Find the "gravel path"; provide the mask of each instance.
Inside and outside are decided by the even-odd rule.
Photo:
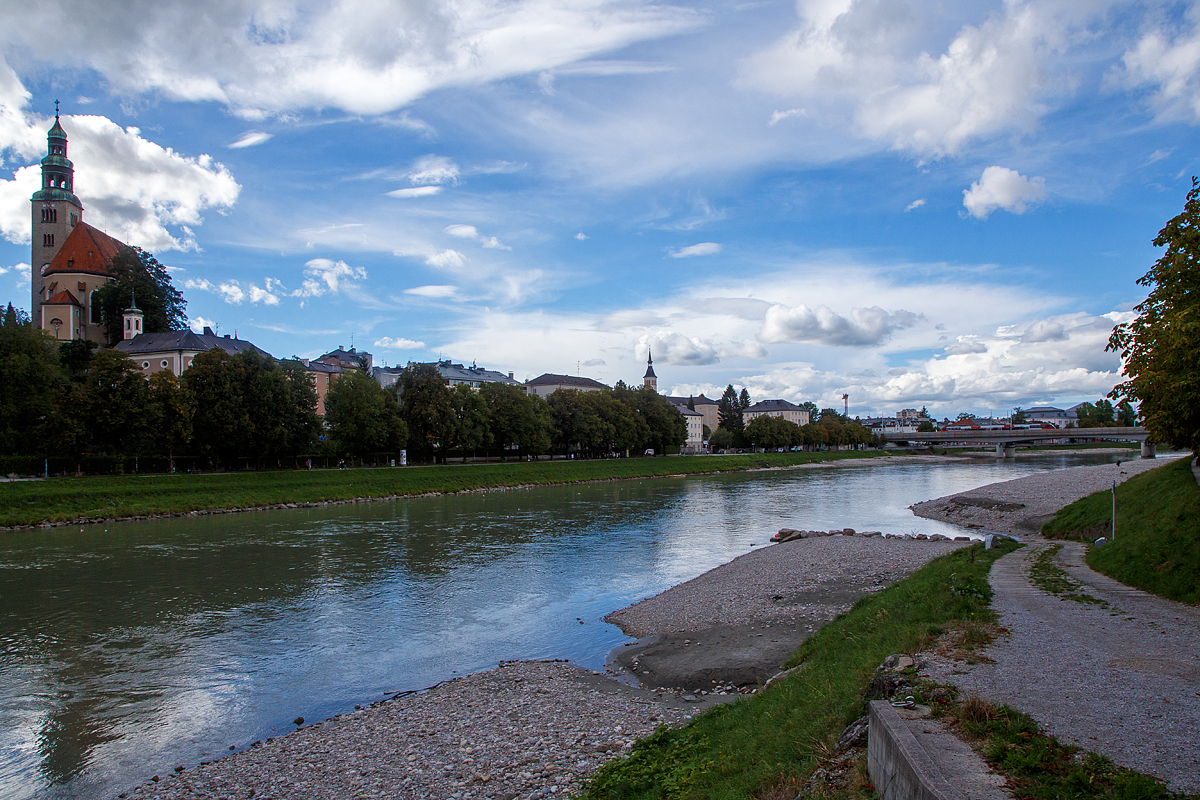
[[[306,798],[504,798],[540,798],[569,794],[603,762],[629,748],[635,738],[646,735],[660,724],[679,724],[696,710],[668,696],[628,687],[562,662],[519,662],[450,681],[426,692],[386,702],[312,725],[212,763],[153,781],[121,797],[148,798]]]
[[[968,506],[968,514],[993,529],[1020,532],[1028,546],[998,560],[992,569],[993,605],[1006,632],[985,653],[993,662],[968,666],[933,654],[922,654],[926,675],[994,701],[1003,702],[1031,714],[1045,730],[1086,749],[1100,752],[1118,763],[1166,780],[1172,790],[1200,794],[1200,610],[1127,587],[1083,565],[1084,545],[1068,541],[1055,560],[1091,596],[1108,605],[1062,599],[1033,587],[1026,576],[1031,557],[1052,544],[1027,532],[1031,524],[1059,505],[1110,485],[1117,473],[1115,466],[1056,471],[978,489],[966,496],[1024,505],[1024,509],[1000,510]],[[1161,464],[1149,460],[1121,465],[1130,475]],[[921,507],[954,509],[946,497]]]

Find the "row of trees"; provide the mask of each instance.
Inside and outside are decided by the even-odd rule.
[[[181,378],[162,370],[146,380],[135,364],[121,352],[80,342],[55,343],[9,304],[0,320],[0,455],[74,457],[82,454],[173,459],[184,455],[200,459],[202,466],[231,467],[245,460],[262,465],[282,465],[302,456],[359,457],[408,449],[415,461],[431,461],[483,452],[522,456],[543,454],[554,448],[586,455],[654,449],[659,454],[686,441],[686,422],[666,400],[651,390],[618,387],[596,392],[557,392],[547,401],[510,384],[486,384],[477,391],[465,386],[448,387],[433,365],[410,365],[392,389],[385,389],[363,371],[348,371],[332,383],[325,399],[325,418],[316,415],[317,399],[312,382],[299,360],[276,361],[248,350],[233,356],[218,348],[200,354]]]

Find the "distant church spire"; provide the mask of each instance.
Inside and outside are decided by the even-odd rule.
[[[648,348],[648,363],[647,370],[644,377],[644,386],[657,391],[657,378],[653,369],[652,354]]]

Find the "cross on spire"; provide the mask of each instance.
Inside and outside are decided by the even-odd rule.
[[[59,101],[57,98],[55,101],[55,111],[56,123],[59,119]]]

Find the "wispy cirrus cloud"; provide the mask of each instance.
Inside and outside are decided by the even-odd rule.
[[[672,258],[683,258],[712,255],[716,254],[721,252],[722,248],[721,244],[714,242],[703,242],[696,244],[687,246],[671,252]]]

